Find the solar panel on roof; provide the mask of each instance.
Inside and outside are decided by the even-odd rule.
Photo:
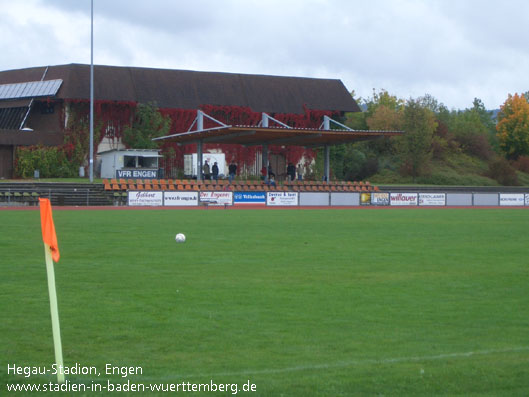
[[[28,82],[12,84],[0,84],[0,100],[11,99],[42,97],[56,95],[63,81],[62,79],[55,79],[57,80],[39,81]]]

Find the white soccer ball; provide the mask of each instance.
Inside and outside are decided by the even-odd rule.
[[[175,237],[175,241],[178,243],[182,243],[186,241],[186,236],[184,234],[180,233],[178,233]]]

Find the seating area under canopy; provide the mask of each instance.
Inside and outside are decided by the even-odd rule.
[[[404,133],[400,131],[362,130],[354,130],[324,115],[320,129],[298,128],[293,128],[275,119],[266,113],[262,113],[262,118],[258,125],[227,125],[197,109],[197,116],[188,131],[157,138],[153,140],[169,140],[181,145],[195,143],[197,144],[197,169],[201,169],[203,153],[203,144],[208,143],[237,144],[247,146],[257,145],[262,146],[262,166],[266,167],[268,163],[268,145],[302,146],[314,148],[323,147],[325,155],[324,164],[324,176],[326,181],[330,181],[330,146],[335,145],[379,138],[383,136],[396,136]],[[204,122],[206,118],[218,125],[214,127],[204,128]],[[196,178],[201,179],[200,171]]]

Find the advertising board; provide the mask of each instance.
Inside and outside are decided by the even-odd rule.
[[[522,193],[518,194],[514,193],[501,193],[500,196],[500,206],[524,206],[525,202],[525,195]]]
[[[298,205],[303,206],[328,206],[330,197],[329,192],[300,192],[299,194]]]
[[[422,206],[445,206],[446,204],[446,194],[444,193],[419,193],[419,205]]]
[[[234,192],[233,198],[234,204],[253,204],[266,205],[266,192]]]
[[[267,192],[267,197],[266,204],[269,206],[298,206],[298,192]]]
[[[414,206],[418,205],[418,193],[391,193],[390,196],[390,204],[393,206]]]
[[[164,193],[164,206],[198,206],[198,192],[170,192],[168,191]]]
[[[525,194],[525,205],[528,206],[529,206],[529,194]]]
[[[479,193],[477,192],[473,194],[473,205],[476,206],[498,206],[499,204],[499,193]]]
[[[128,191],[128,206],[163,206],[163,193],[160,191]]]
[[[371,193],[361,193],[360,196],[360,204],[363,205],[370,205],[371,203]]]
[[[390,205],[390,197],[389,193],[383,193],[377,192],[379,193],[371,193],[371,205],[380,206],[386,206]]]
[[[233,192],[203,191],[205,192],[200,192],[200,203],[206,203],[209,205],[233,205]]]
[[[355,193],[341,192],[331,192],[331,199],[330,206],[356,206],[360,205],[360,193],[356,192]]]

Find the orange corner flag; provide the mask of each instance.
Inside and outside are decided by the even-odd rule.
[[[52,254],[52,258],[55,262],[59,262],[60,256],[56,234],[53,220],[52,213],[51,205],[49,199],[39,198],[40,206],[41,225],[43,240],[43,242],[49,246]]]

